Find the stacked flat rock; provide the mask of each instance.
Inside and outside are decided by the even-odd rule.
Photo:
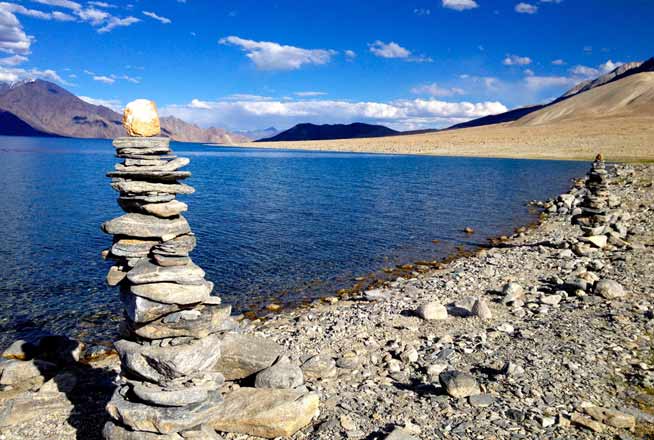
[[[579,207],[582,211],[573,217],[573,223],[578,224],[584,235],[579,241],[589,243],[601,248],[608,242],[619,246],[627,243],[623,241],[626,236],[627,232],[622,222],[623,213],[618,209],[620,202],[615,196],[611,195],[608,188],[610,179],[602,154],[598,154],[587,176],[585,184],[585,195]]]
[[[111,186],[119,193],[118,203],[126,214],[103,224],[102,229],[113,236],[113,245],[106,255],[115,262],[106,279],[111,286],[119,286],[125,313],[124,338],[114,343],[121,359],[121,384],[106,407],[112,420],[105,425],[104,436],[108,440],[127,439],[182,438],[185,431],[195,431],[216,416],[223,398],[217,391],[224,381],[222,374],[211,371],[220,357],[220,333],[229,320],[230,307],[222,305],[219,298],[211,295],[213,284],[205,279],[205,272],[191,261],[190,254],[196,245],[196,238],[183,214],[188,206],[176,199],[176,194],[193,194],[193,188],[180,182],[192,174],[179,169],[189,164],[189,159],[176,157],[170,150],[168,137],[123,137],[113,141],[117,157],[124,160],[106,175],[112,178]]]

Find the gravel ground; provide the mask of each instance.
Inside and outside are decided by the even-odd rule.
[[[321,371],[310,376],[305,364],[306,387],[321,394],[321,414],[313,423],[294,435],[294,439],[381,439],[400,427],[407,439],[627,439],[654,438],[654,252],[654,193],[652,189],[654,166],[634,165],[615,169],[609,192],[621,200],[630,246],[600,250],[588,256],[578,256],[571,251],[581,233],[565,209],[553,205],[539,227],[523,231],[494,247],[451,262],[441,269],[400,279],[375,292],[355,297],[318,301],[304,309],[285,312],[248,326],[248,332],[267,337],[284,346],[297,365],[318,354]],[[25,404],[26,411],[39,415],[0,430],[0,440],[27,439],[97,439],[105,419],[103,410],[117,366],[117,357],[111,356],[100,361],[76,367],[77,387],[56,405],[38,404],[38,397],[44,390],[28,394],[35,403]],[[598,280],[614,280],[624,288],[626,296],[609,299],[572,286],[581,279],[591,285]],[[474,396],[454,398],[442,371],[459,371],[467,374]],[[447,319],[428,320],[417,316],[416,310],[432,301],[444,305],[448,311]],[[491,316],[483,320],[471,312],[477,298],[488,305]],[[514,303],[506,303],[507,296],[518,284],[525,294]],[[0,391],[0,403],[15,399],[19,390]],[[221,434],[223,439],[250,439],[245,435]],[[507,293],[505,284],[514,283]]]

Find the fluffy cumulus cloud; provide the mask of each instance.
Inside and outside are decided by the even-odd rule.
[[[26,12],[16,11],[19,13],[24,13],[32,16],[36,18],[57,20],[60,21],[79,21],[88,23],[97,28],[97,33],[106,33],[118,27],[125,27],[142,21],[134,16],[121,17],[115,16],[103,9],[116,7],[114,5],[100,1],[90,1],[86,7],[76,1],[66,0],[33,0],[37,3],[48,6],[67,9],[71,13],[66,13],[59,11],[48,12],[29,10]],[[164,19],[162,16],[158,18]]]
[[[417,56],[407,49],[392,41],[387,43],[378,40],[369,44],[369,51],[378,57],[390,59],[402,59],[409,62],[432,62],[431,58],[421,55]]]
[[[479,7],[475,0],[442,0],[442,6],[445,8],[461,11],[465,10],[472,9]]]
[[[33,38],[30,36],[26,35],[20,22],[13,13],[0,6],[0,52],[12,54],[20,54],[24,55],[30,53],[30,49]]]
[[[419,95],[426,95],[438,97],[444,97],[457,95],[461,95],[465,94],[464,90],[457,87],[447,88],[439,86],[437,83],[427,84],[418,86],[411,89],[411,93]]]
[[[532,62],[531,58],[524,56],[512,55],[508,55],[503,59],[503,64],[507,66],[523,66],[531,64]]]
[[[154,12],[147,11],[143,11],[143,14],[149,17],[162,23],[163,24],[168,24],[173,23],[171,22],[173,21],[168,18],[161,16],[160,16]]]
[[[533,14],[537,13],[538,9],[538,6],[528,3],[521,2],[521,3],[516,4],[515,9],[516,12],[524,14]]]
[[[601,64],[595,68],[596,67],[592,67],[581,65],[577,65],[570,69],[570,73],[574,76],[578,78],[585,79],[592,79],[604,74],[608,73],[625,63],[621,62],[614,62],[611,60],[609,60],[605,63]]]
[[[333,56],[338,53],[334,50],[318,49],[306,49],[288,45],[282,45],[275,42],[257,41],[244,39],[236,36],[229,36],[219,40],[219,44],[228,45],[239,47],[254,64],[259,70],[295,70],[307,65],[323,65],[329,63]]]
[[[552,61],[553,66],[554,65],[558,65],[559,66],[564,65],[567,63],[562,59],[556,59]]]
[[[369,45],[370,52],[379,57],[386,58],[407,58],[411,56],[411,52],[398,44],[392,41],[388,43],[385,43],[379,40]]]
[[[195,99],[188,104],[167,106],[162,109],[162,114],[173,115],[206,126],[221,126],[236,129],[249,129],[265,126],[289,127],[300,122],[333,123],[364,122],[384,124],[399,129],[411,129],[429,127],[442,127],[474,118],[502,112],[508,110],[502,103],[494,101],[474,103],[468,102],[450,102],[434,99],[410,99],[387,102],[354,102],[342,100],[309,100],[287,101],[277,99],[257,100],[228,100],[210,101]]]

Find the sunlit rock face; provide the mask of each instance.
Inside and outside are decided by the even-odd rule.
[[[155,102],[144,99],[138,99],[129,103],[125,108],[122,122],[129,136],[142,137],[149,137],[159,135],[161,130],[158,113]]]

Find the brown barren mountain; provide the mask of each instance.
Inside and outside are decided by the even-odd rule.
[[[109,108],[88,103],[54,83],[41,80],[33,80],[9,86],[3,85],[0,89],[0,111],[8,112],[38,132],[54,135],[79,138],[113,138],[125,135],[120,115]],[[218,128],[203,129],[197,126],[173,117],[161,118],[162,133],[177,141],[190,142],[229,144],[248,141],[250,139],[242,135],[234,134]],[[2,130],[7,133],[11,130]]]
[[[654,72],[644,72],[623,77],[583,92],[529,114],[513,122],[415,135],[331,141],[279,142],[249,144],[254,147],[340,151],[443,155],[452,156],[502,157],[545,159],[575,159],[590,160],[600,150],[610,160],[624,160],[631,161],[654,160]]]

